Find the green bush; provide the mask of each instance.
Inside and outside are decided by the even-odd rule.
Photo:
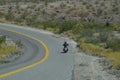
[[[97,38],[92,38],[90,37],[86,39],[85,42],[88,43],[96,44],[100,43],[100,40]]]
[[[39,28],[40,23],[39,22],[31,21],[27,21],[27,25],[30,26],[37,28]]]
[[[84,27],[82,24],[78,23],[75,25],[74,26],[73,30],[72,28],[72,33],[76,35],[80,35],[81,31],[85,28]]]
[[[49,21],[44,21],[46,22],[41,22],[41,25],[45,28],[43,29],[51,28],[55,28],[59,25],[55,22]]]
[[[62,33],[67,31],[72,30],[77,23],[74,21],[63,21],[65,22],[61,22],[59,26],[59,33]]]

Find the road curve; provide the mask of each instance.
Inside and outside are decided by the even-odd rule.
[[[22,40],[21,41],[24,46],[23,55],[21,55],[21,57],[17,59],[16,60],[6,64],[1,64],[0,67],[0,78],[5,77],[9,75],[13,74],[17,72],[19,72],[26,69],[33,67],[33,65],[36,65],[40,63],[42,58],[43,60],[45,56],[46,58],[45,53],[43,46],[41,45],[41,41],[39,44],[39,39],[37,42],[37,39],[28,35],[21,33],[15,32],[15,31],[2,28],[0,28],[0,34],[5,35],[8,37],[9,37],[16,41],[18,40]]]
[[[72,72],[73,68],[74,60],[73,56],[72,51],[68,51],[70,52],[66,54],[61,53],[63,40],[59,38],[55,38],[50,35],[41,33],[42,32],[34,30],[27,28],[23,28],[19,26],[7,24],[0,24],[0,28],[6,28],[10,30],[12,30],[23,33],[28,35],[33,36],[39,40],[45,41],[44,42],[47,46],[49,50],[49,56],[47,60],[41,64],[38,64],[38,65],[28,69],[23,70],[14,74],[1,78],[1,80],[71,80]],[[41,59],[45,56],[45,49],[36,41],[34,41],[34,40],[24,36],[18,35],[15,33],[7,32],[3,31],[3,29],[1,32],[5,33],[9,33],[12,34],[8,36],[12,36],[10,37],[17,39],[19,38],[25,41],[21,41],[23,42],[26,46],[27,44],[26,49],[27,47],[26,52],[28,54],[24,55],[23,56],[24,60],[20,58],[12,63],[11,62],[8,66],[7,64],[7,68],[2,67],[0,70],[0,74],[2,74],[16,69],[36,62],[37,61]],[[28,57],[24,63],[25,58],[24,56]],[[35,55],[32,54],[34,53]],[[28,46],[29,44],[29,48]],[[31,51],[32,49],[32,53]],[[40,55],[39,53],[40,51]],[[29,54],[29,58],[28,56]],[[30,46],[31,45],[33,46]]]

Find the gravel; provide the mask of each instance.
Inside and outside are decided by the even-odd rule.
[[[93,56],[87,55],[83,52],[81,51],[82,52],[77,51],[75,54],[75,63],[73,73],[74,77],[73,75],[73,80],[120,80],[120,77],[116,76],[119,75],[120,75],[120,73],[115,75],[116,74],[111,74],[113,73],[117,73],[119,71],[115,71],[115,72],[113,70],[109,70],[103,68],[106,66],[109,66],[107,65],[102,65],[103,63],[99,62],[104,59],[102,58],[101,58]],[[110,71],[111,73],[109,73]]]

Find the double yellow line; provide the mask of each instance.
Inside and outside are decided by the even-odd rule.
[[[40,43],[40,45],[41,43],[45,50],[45,55],[41,60],[34,63],[30,65],[25,66],[25,67],[20,68],[16,70],[14,70],[10,72],[5,73],[0,75],[0,78],[7,77],[5,76],[10,76],[11,75],[19,72],[33,67],[38,65],[39,64],[43,63],[48,57],[49,55],[49,51],[47,47],[44,42],[36,38],[31,36],[24,33],[19,32],[5,28],[0,28],[2,30],[4,30],[16,33],[17,34],[19,34],[32,39]]]

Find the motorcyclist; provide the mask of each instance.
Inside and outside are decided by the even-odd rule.
[[[65,41],[63,45],[65,47],[63,49],[64,53],[68,52],[68,48],[69,44]]]
[[[65,49],[69,44],[65,41],[63,45]]]

